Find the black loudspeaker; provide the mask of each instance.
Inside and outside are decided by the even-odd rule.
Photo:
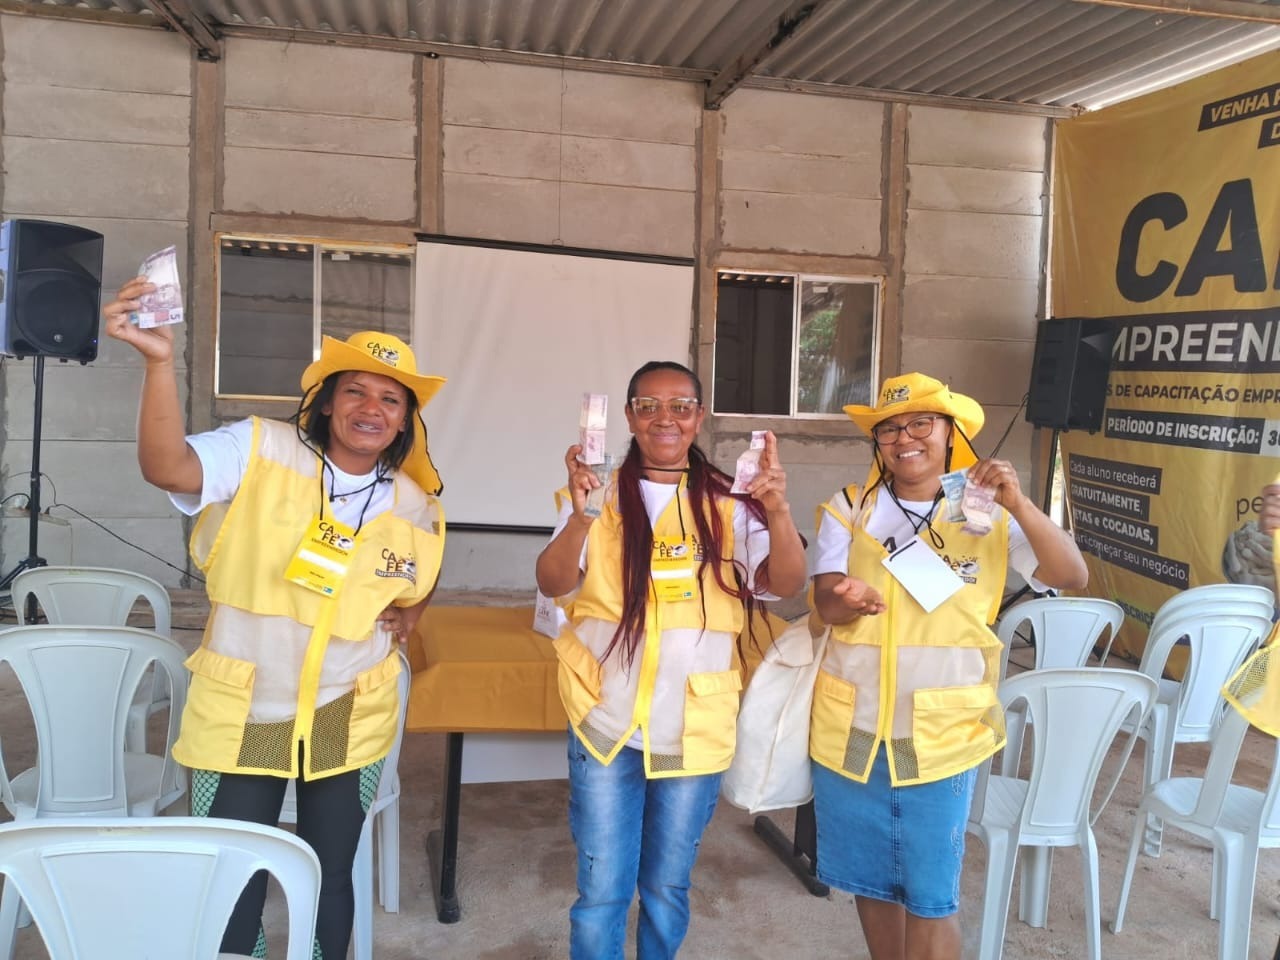
[[[1095,432],[1102,427],[1112,348],[1116,333],[1114,321],[1098,318],[1050,318],[1038,325],[1029,391],[1026,420],[1037,426],[1064,430],[1079,429]]]
[[[45,356],[87,363],[97,358],[99,318],[104,237],[100,234],[74,225],[34,220],[11,220],[0,224],[0,353],[18,357]]]

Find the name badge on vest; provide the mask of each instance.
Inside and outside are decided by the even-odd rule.
[[[284,575],[285,579],[325,596],[334,596],[348,573],[351,552],[354,548],[355,532],[352,527],[332,519],[321,519],[317,514],[312,520],[298,547],[286,568]]]
[[[693,599],[696,585],[694,572],[695,552],[691,538],[655,536],[651,561],[651,576],[658,601],[669,602]]]
[[[917,536],[913,536],[910,540],[884,558],[881,562],[903,588],[928,612],[932,612],[936,607],[959,590],[964,582],[952,569]]]

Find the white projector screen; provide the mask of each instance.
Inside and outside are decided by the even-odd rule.
[[[566,484],[564,453],[577,439],[582,393],[608,394],[608,451],[620,457],[629,439],[624,413],[626,384],[634,370],[651,359],[689,363],[692,315],[693,261],[625,259],[536,248],[497,247],[442,240],[424,240],[417,248],[413,345],[421,371],[449,378],[425,411],[431,455],[444,481],[442,500],[449,523],[509,527],[550,527],[555,520],[553,492]]]

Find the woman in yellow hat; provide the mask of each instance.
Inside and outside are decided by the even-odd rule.
[[[145,360],[137,443],[142,474],[187,514],[200,514],[191,539],[191,555],[206,577],[211,611],[200,647],[187,662],[193,677],[173,756],[192,770],[191,813],[276,824],[289,778],[297,781],[298,834],[314,847],[323,868],[315,956],[324,960],[346,958],[353,917],[352,867],[363,822],[397,729],[400,659],[395,644],[408,638],[435,585],[443,551],[444,517],[435,498],[441,484],[429,457],[419,412],[445,381],[419,373],[410,347],[392,335],[366,330],[343,342],[325,336],[320,357],[301,375],[302,403],[291,423],[255,418],[186,438],[174,369],[171,327],[140,329],[128,320],[152,285],[141,277],[128,281],[103,309],[107,334],[136,348]],[[240,898],[221,945],[225,953],[265,956],[260,922],[267,881],[261,873]]]
[[[866,488],[846,487],[820,508],[813,574],[815,609],[833,629],[815,689],[811,735],[820,879],[854,895],[872,960],[959,960],[962,940],[956,916],[965,836],[976,767],[1004,743],[1003,716],[997,696],[1000,645],[988,626],[996,617],[1009,565],[1039,588],[1083,589],[1088,579],[1084,561],[1074,542],[1021,492],[1016,471],[1008,462],[978,458],[970,442],[985,422],[981,406],[931,377],[913,373],[888,379],[875,406],[848,405],[844,411],[874,442],[873,464]],[[967,467],[969,480],[995,492],[990,524],[947,520],[941,476]]]
[[[567,450],[568,489],[562,493],[559,526],[537,561],[537,585],[548,596],[567,597],[568,625],[557,639],[560,692],[569,720],[569,822],[578,853],[577,900],[570,910],[570,960],[622,958],[630,903],[640,894],[635,949],[642,960],[674,958],[689,927],[689,882],[701,837],[715,810],[722,775],[733,757],[741,681],[734,645],[759,597],[796,594],[805,583],[804,548],[786,500],[786,481],[773,435],[768,433],[759,473],[742,494],[731,494],[733,480],[715,467],[694,441],[705,415],[700,381],[691,370],[673,361],[652,361],[638,369],[628,384],[626,417],[632,436],[626,457],[604,490],[604,504],[596,518],[587,509],[587,495],[601,483],[579,459],[580,445]]]

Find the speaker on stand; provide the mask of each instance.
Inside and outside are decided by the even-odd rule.
[[[29,554],[0,580],[0,590],[6,590],[20,571],[47,563],[38,553],[38,525],[40,501],[40,454],[45,357],[86,364],[97,358],[104,237],[99,233],[73,225],[35,220],[16,219],[0,223],[0,354],[19,358],[34,357],[34,416],[29,499]]]
[[[1099,318],[1049,318],[1038,324],[1025,420],[1036,426],[1052,428],[1050,450],[1056,459],[1060,432],[1073,429],[1083,429],[1093,433],[1101,429],[1106,402],[1112,347],[1116,334],[1115,321]],[[1051,464],[1047,477],[1042,508],[1046,513],[1050,511],[1054,470]]]

